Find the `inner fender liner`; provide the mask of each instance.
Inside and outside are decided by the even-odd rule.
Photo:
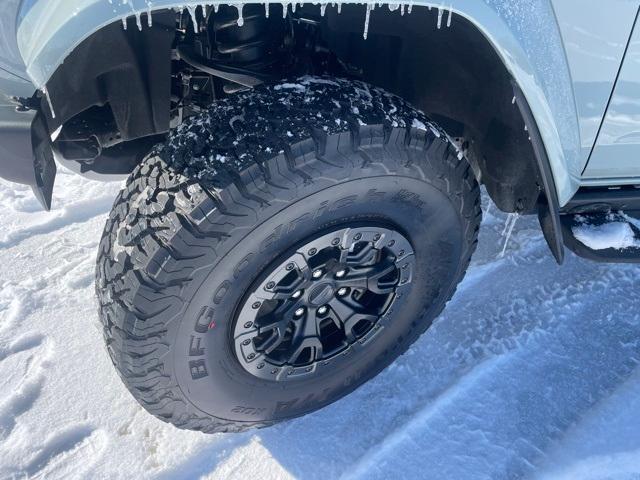
[[[145,19],[143,29],[132,28],[125,30],[120,22],[108,25],[95,33],[82,42],[56,71],[47,85],[47,90],[52,105],[43,98],[41,104],[49,131],[53,132],[71,118],[93,106],[109,105],[121,137],[125,141],[169,131],[169,108],[171,73],[171,49],[175,34],[175,15],[170,11],[154,13],[152,27],[147,27]]]

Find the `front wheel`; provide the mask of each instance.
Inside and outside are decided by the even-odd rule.
[[[434,124],[399,98],[359,82],[307,77],[293,83],[262,87],[223,100],[172,133],[166,145],[139,166],[116,201],[99,248],[97,290],[108,351],[124,383],[146,410],[176,426],[210,432],[243,430],[303,415],[334,402],[380,372],[411,345],[439,314],[463,276],[476,244],[480,220],[479,189],[468,164]]]

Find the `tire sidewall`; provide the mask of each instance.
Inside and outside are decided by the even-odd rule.
[[[238,422],[253,422],[279,420],[299,416],[319,408],[347,394],[383,369],[427,328],[454,288],[466,257],[463,219],[447,195],[426,180],[417,178],[413,169],[400,167],[397,172],[373,172],[359,171],[357,177],[343,182],[312,182],[296,188],[293,197],[297,199],[275,213],[275,204],[259,212],[257,225],[228,241],[229,248],[215,266],[185,289],[186,310],[170,322],[171,368],[184,397],[199,411],[215,417]],[[337,360],[334,368],[312,378],[281,382],[262,380],[246,372],[235,357],[231,341],[236,311],[245,293],[264,269],[285,251],[321,232],[374,221],[393,226],[403,233],[413,245],[416,263],[410,295],[406,295],[391,322],[367,345],[366,354]],[[331,178],[330,170],[324,176]]]

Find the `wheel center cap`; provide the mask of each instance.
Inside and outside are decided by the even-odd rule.
[[[316,306],[320,306],[325,304],[333,298],[335,290],[332,285],[328,283],[324,283],[319,285],[315,287],[310,291],[308,299],[311,305]]]

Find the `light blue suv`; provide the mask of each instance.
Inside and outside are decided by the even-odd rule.
[[[211,432],[244,430],[303,415],[339,399],[385,368],[427,329],[453,295],[475,249],[481,219],[480,184],[503,212],[537,215],[553,256],[562,264],[566,246],[579,255],[602,261],[640,261],[640,0],[420,0],[412,3],[230,4],[166,0],[4,0],[0,22],[0,177],[31,186],[45,208],[50,208],[57,164],[92,178],[129,178],[108,219],[99,249],[96,288],[107,349],[124,383],[147,411],[179,427]]]

